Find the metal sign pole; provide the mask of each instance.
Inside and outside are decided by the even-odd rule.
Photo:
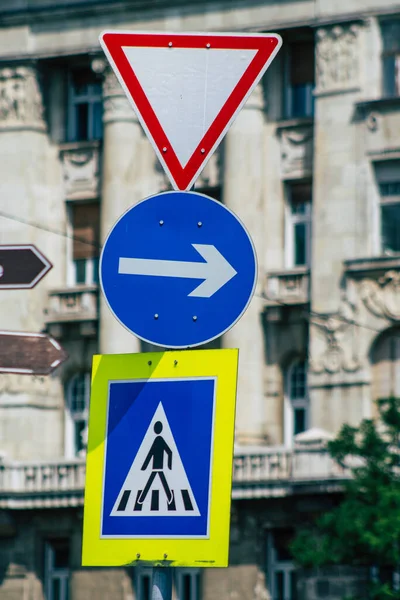
[[[154,567],[152,571],[152,593],[151,600],[171,600],[172,596],[172,567]]]

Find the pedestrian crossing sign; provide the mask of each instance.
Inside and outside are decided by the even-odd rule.
[[[121,355],[100,355],[93,358],[85,496],[82,564],[86,566],[158,565],[175,566],[228,566],[228,556],[234,427],[238,350],[199,350]]]

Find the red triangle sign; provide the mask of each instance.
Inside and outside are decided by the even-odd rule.
[[[210,157],[220,143],[237,114],[277,53],[283,41],[278,34],[265,34],[173,33],[111,32],[106,31],[100,37],[100,42],[115,73],[124,89],[174,188],[180,190],[187,190],[191,188]]]

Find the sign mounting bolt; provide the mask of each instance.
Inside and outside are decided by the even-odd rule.
[[[199,228],[202,227],[203,224],[200,220],[197,224]]]
[[[159,316],[156,312],[156,314],[154,314],[154,318],[156,321],[159,317]]]
[[[168,555],[167,553],[164,553],[164,559],[166,559]]]
[[[169,47],[172,47],[173,45],[174,44],[170,41],[168,44]]]
[[[163,150],[164,153],[167,152],[167,147],[164,146],[162,150]]]
[[[174,365],[175,367],[178,363],[178,361],[176,360],[174,360]]]
[[[211,44],[209,43],[208,44],[207,42],[206,47],[208,50],[211,46]]]
[[[199,318],[195,315],[192,317],[193,321],[197,321],[197,318]]]
[[[140,557],[140,553],[137,553],[136,558],[139,559]]]
[[[163,226],[164,225],[164,221],[162,220],[160,220],[159,223],[160,226]]]
[[[150,366],[152,365],[152,361],[150,359],[148,362],[149,367]]]
[[[203,148],[201,148],[201,153],[204,154],[205,153],[205,149]]]

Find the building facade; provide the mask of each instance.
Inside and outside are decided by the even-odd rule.
[[[1,0],[0,11],[0,244],[34,243],[55,266],[33,290],[1,291],[0,329],[51,333],[67,351],[70,358],[48,378],[0,373],[0,599],[83,600],[93,595],[100,600],[149,600],[150,572],[140,565],[117,569],[83,569],[80,565],[86,433],[92,354],[152,350],[122,328],[107,308],[98,288],[98,262],[101,245],[114,222],[129,206],[169,185],[119,83],[110,71],[97,41],[103,28],[160,31],[225,31],[280,32],[284,45],[194,187],[218,199],[239,215],[252,235],[258,255],[259,275],[255,296],[244,316],[215,346],[240,348],[230,559],[229,569],[175,570],[174,595],[179,600],[253,600],[338,599],[355,591],[360,582],[349,569],[340,569],[332,580],[324,574],[299,580],[287,546],[298,524],[336,502],[346,475],[326,454],[325,443],[346,422],[353,424],[374,415],[374,399],[400,393],[400,7],[398,0],[192,0],[149,0],[70,0],[66,2]]]

